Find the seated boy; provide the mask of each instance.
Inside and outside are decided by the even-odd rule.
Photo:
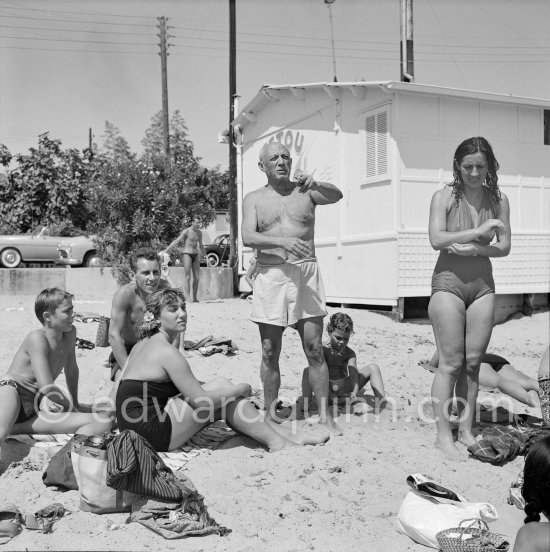
[[[0,380],[0,444],[11,434],[38,434],[79,433],[88,435],[103,434],[111,428],[111,418],[97,413],[83,412],[78,401],[78,388],[79,370],[77,365],[75,352],[76,330],[73,324],[74,317],[72,295],[61,289],[51,288],[41,291],[35,302],[35,313],[43,327],[28,333],[16,353],[8,371]],[[54,382],[64,368],[69,397]],[[47,396],[48,411],[40,411],[40,402]]]
[[[329,403],[348,403],[352,406],[356,403],[363,403],[357,397],[358,393],[369,381],[375,396],[375,411],[378,412],[383,406],[390,407],[385,395],[384,386],[380,370],[377,364],[371,363],[362,368],[358,369],[356,355],[354,351],[347,346],[353,330],[353,321],[347,314],[339,312],[332,315],[327,326],[329,341],[327,345],[323,345],[323,351],[329,374],[329,391],[328,395]],[[299,408],[303,411],[312,408],[312,391],[309,382],[308,367],[303,371],[302,386],[302,397],[298,404]],[[361,404],[357,404],[354,409],[357,413],[361,413],[365,410]]]

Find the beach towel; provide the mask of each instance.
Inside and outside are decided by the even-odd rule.
[[[210,516],[204,503],[204,498],[199,494],[188,477],[176,477],[146,440],[132,430],[123,430],[108,446],[107,485],[118,490],[128,491],[137,494],[146,495],[133,504],[131,519],[140,523],[167,538],[180,538],[185,536],[209,534],[213,533],[226,534],[228,530],[220,526]]]
[[[208,454],[226,440],[236,435],[236,432],[227,426],[224,421],[220,420],[209,425],[193,436],[185,445],[171,452],[160,452],[159,455],[168,467],[174,471],[183,469],[190,460],[202,454]],[[25,444],[30,447],[47,448],[55,446],[65,446],[73,436],[69,434],[41,435],[30,435],[22,434],[20,435],[10,435],[8,438]]]
[[[527,442],[527,435],[513,428],[505,428],[494,426],[490,426],[482,431],[480,440],[468,447],[467,451],[480,461],[490,463],[494,465],[501,465],[516,458],[517,456],[525,453]]]
[[[231,529],[221,526],[210,516],[204,504],[204,498],[195,491],[179,503],[164,501],[159,501],[144,497],[136,502],[132,507],[131,521],[136,521],[158,534],[167,539],[175,539],[192,536],[206,535],[216,533],[223,536],[231,532]],[[188,482],[189,487],[192,487],[192,483]]]

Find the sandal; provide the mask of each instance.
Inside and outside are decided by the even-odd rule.
[[[28,514],[25,519],[25,524],[28,530],[38,530],[44,533],[51,533],[52,531],[53,524],[64,515],[67,511],[63,505],[59,503],[53,503],[36,512],[34,515]]]
[[[77,348],[84,349],[93,349],[95,348],[95,344],[87,340],[80,338],[76,338],[76,340],[75,344]]]
[[[16,506],[12,504],[7,504],[0,509],[0,545],[5,544],[22,531],[22,514]]]
[[[53,525],[57,520],[63,517],[68,510],[63,505],[58,502],[55,502],[43,508],[34,514],[35,515],[29,514],[25,517],[25,524],[27,528],[36,531],[42,531],[42,533],[51,533]]]

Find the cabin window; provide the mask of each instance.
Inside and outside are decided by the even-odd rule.
[[[365,175],[367,180],[372,179],[379,179],[379,177],[385,176],[389,173],[388,145],[389,114],[387,108],[382,108],[367,114],[365,118]]]
[[[544,110],[543,126],[544,132],[544,145],[550,145],[550,110]]]

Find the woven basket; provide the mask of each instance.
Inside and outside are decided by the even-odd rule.
[[[477,518],[464,520],[460,522],[459,527],[446,529],[437,533],[436,538],[442,552],[480,552],[509,551],[510,543],[501,536],[490,532],[486,523],[482,520]]]

